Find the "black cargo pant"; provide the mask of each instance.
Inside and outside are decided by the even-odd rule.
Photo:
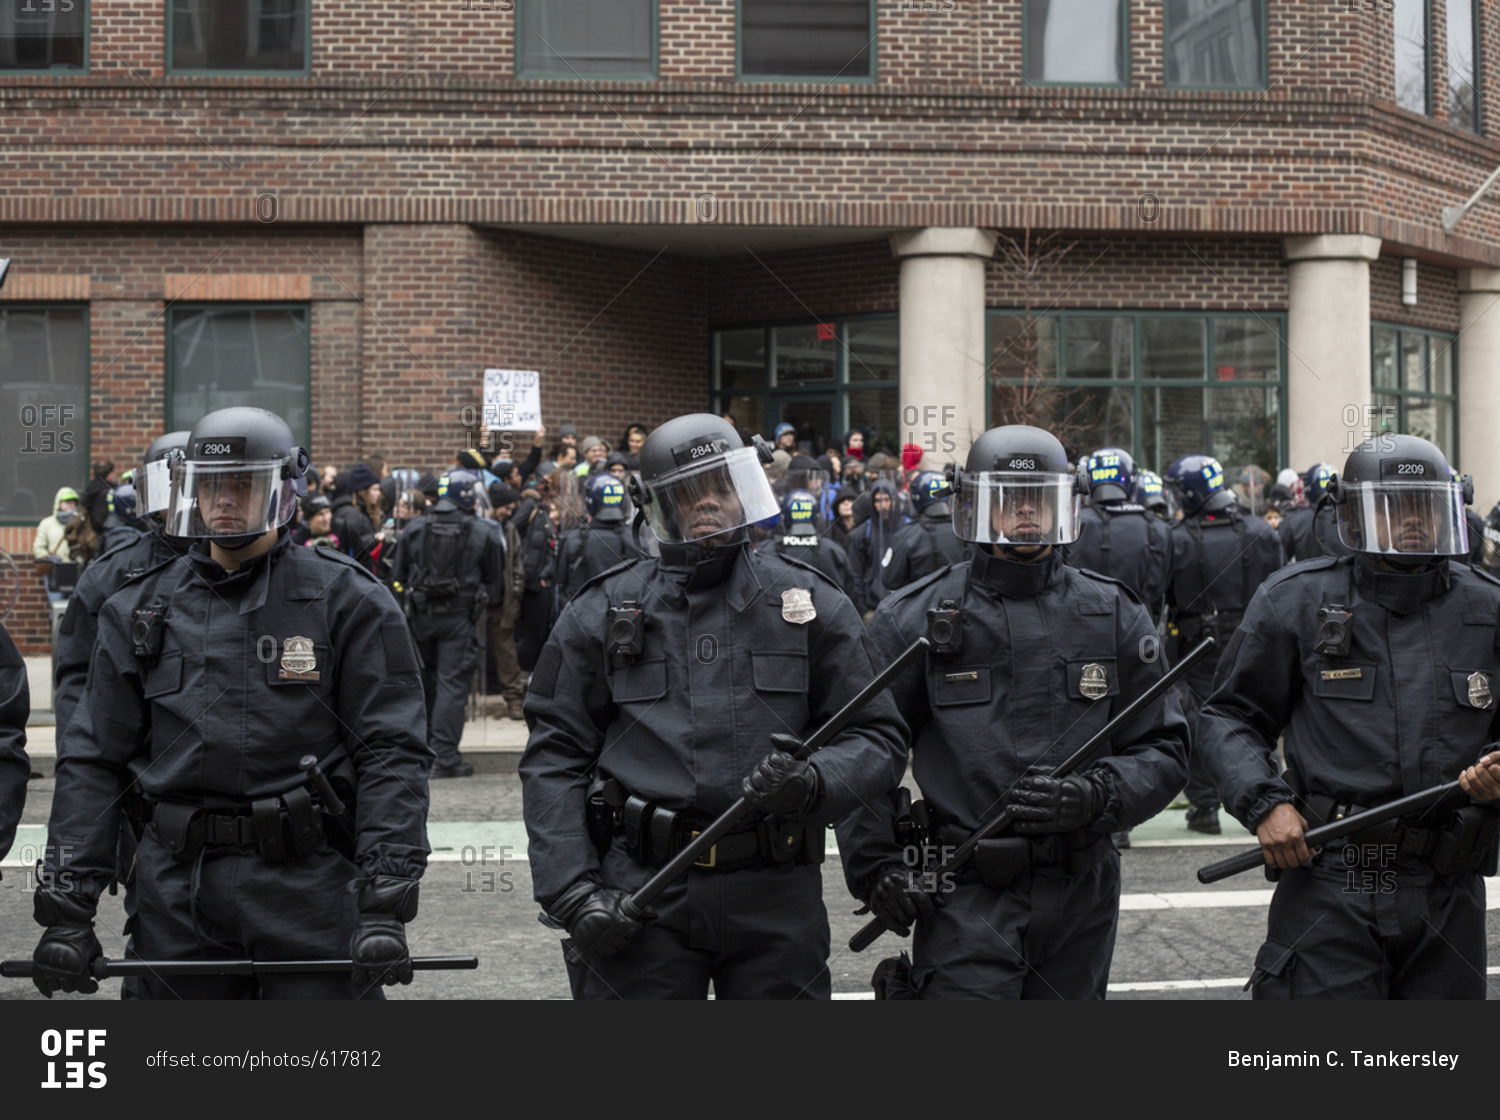
[[[346,888],[359,872],[352,862],[326,846],[309,856],[269,865],[253,847],[210,847],[195,861],[178,860],[163,847],[151,827],[146,830],[138,847],[135,876],[137,911],[131,926],[134,956],[144,960],[200,960],[223,959],[286,960],[347,958],[358,918],[355,897]],[[384,999],[380,986],[356,987],[348,972],[249,976],[147,976],[141,984],[141,999]]]
[[[786,865],[725,870],[692,870],[668,887],[651,905],[658,917],[645,921],[637,937],[615,956],[587,963],[579,960],[569,940],[563,943],[575,999],[705,999],[711,985],[716,999],[830,999],[831,979],[827,965],[831,941],[819,864]],[[655,870],[635,862],[625,853],[622,839],[616,839],[603,864],[603,884],[632,892],[648,880]]]
[[[1093,862],[1083,873],[1069,876],[1063,868],[1031,870],[998,891],[982,884],[972,870],[957,872],[932,920],[919,921],[914,932],[910,981],[919,999],[1104,999],[1117,931],[1121,885],[1119,853],[1108,843],[1091,847]]]
[[[1250,983],[1254,999],[1486,999],[1486,895],[1483,880],[1476,871],[1441,877],[1424,868],[1345,866],[1337,851],[1323,852],[1312,866],[1282,871],[1269,910],[1267,939],[1258,953]]]
[[[478,644],[476,624],[467,612],[440,613],[423,611],[416,616],[412,629],[417,649],[422,661],[422,678],[427,710],[428,741],[436,757],[435,765],[451,767],[462,761],[459,749],[474,672],[478,659]]]

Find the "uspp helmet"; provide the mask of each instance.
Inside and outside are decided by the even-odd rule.
[[[1329,480],[1328,494],[1336,504],[1340,540],[1352,550],[1371,555],[1420,559],[1466,555],[1469,549],[1462,482],[1455,479],[1443,453],[1432,442],[1413,435],[1386,433],[1363,442],[1349,455],[1343,471]]]
[[[811,491],[799,488],[789,490],[782,499],[782,521],[787,534],[795,536],[814,536],[819,533],[821,526],[820,508],[818,499]]]
[[[968,541],[1006,545],[1067,544],[1076,538],[1083,474],[1070,468],[1065,450],[1057,437],[1042,429],[1024,425],[1008,425],[988,430],[973,441],[963,470],[954,469],[956,501],[953,507],[953,524],[956,535]]]
[[[1170,506],[1163,479],[1154,472],[1141,470],[1136,473],[1136,483],[1133,500],[1147,509],[1164,515],[1169,512]]]
[[[434,512],[449,512],[456,511],[473,512],[476,504],[476,492],[478,488],[478,478],[474,473],[466,470],[454,469],[439,477],[437,489],[437,498],[432,507]]]
[[[745,447],[734,427],[721,417],[710,414],[686,414],[663,423],[648,435],[639,453],[640,477],[632,482],[632,499],[645,510],[653,531],[662,542],[682,543],[720,536],[780,515],[780,509],[763,466],[771,461],[771,448],[757,436],[754,447]]]
[[[616,523],[625,521],[627,503],[625,484],[614,475],[607,472],[601,472],[590,477],[587,484],[586,498],[589,515],[592,521],[604,523]]]
[[[1312,465],[1302,474],[1303,496],[1308,505],[1316,505],[1327,489],[1329,481],[1337,471],[1332,464],[1320,462]]]
[[[297,510],[297,499],[305,490],[305,474],[308,464],[307,452],[297,444],[290,428],[282,418],[261,408],[238,406],[207,413],[190,431],[184,458],[174,466],[166,532],[177,537],[216,539],[227,549],[244,548],[269,530],[288,524]]]
[[[1186,516],[1193,516],[1200,512],[1213,512],[1234,505],[1234,495],[1225,489],[1223,469],[1219,461],[1207,455],[1195,454],[1181,457],[1171,464],[1165,475],[1165,482],[1172,486],[1178,495]]]
[[[1133,458],[1128,452],[1116,447],[1104,447],[1095,451],[1084,459],[1083,466],[1092,499],[1099,502],[1129,501],[1134,491],[1136,470]]]

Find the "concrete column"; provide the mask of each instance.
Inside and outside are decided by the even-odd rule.
[[[1284,252],[1288,265],[1288,424],[1289,466],[1301,472],[1316,462],[1327,462],[1341,468],[1351,448],[1375,433],[1370,422],[1372,368],[1370,342],[1370,262],[1378,258],[1381,239],[1363,235],[1322,235],[1284,239]]]
[[[902,443],[915,443],[926,451],[922,467],[936,470],[952,459],[963,463],[970,444],[984,430],[986,410],[985,299],[985,261],[994,253],[994,234],[971,227],[934,227],[895,234],[890,239],[893,255],[900,260],[900,428]]]
[[[1458,413],[1460,472],[1473,475],[1475,488],[1474,508],[1483,518],[1500,498],[1500,444],[1495,435],[1500,429],[1500,306],[1500,269],[1472,269],[1458,272],[1460,326],[1458,340]]]

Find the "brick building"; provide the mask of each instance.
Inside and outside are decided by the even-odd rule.
[[[1077,448],[1120,443],[1157,470],[1188,451],[1210,450],[1232,470],[1341,462],[1350,443],[1384,427],[1429,435],[1475,478],[1482,512],[1500,496],[1500,388],[1492,372],[1500,338],[1500,206],[1487,199],[1444,225],[1500,163],[1500,6],[1458,0],[341,0],[0,0],[0,255],[13,261],[0,296],[0,546],[24,556],[58,485],[83,485],[91,458],[129,463],[153,437],[225,404],[257,403],[288,416],[320,463],[384,452],[397,466],[433,467],[477,439],[484,368],[539,370],[544,420],[608,438],[688,409],[729,410],[754,430],[789,418],[815,444],[862,426],[878,444],[922,443],[942,462],[992,422],[1024,415],[1055,426]],[[26,649],[46,648],[45,601],[29,580],[8,625]]]

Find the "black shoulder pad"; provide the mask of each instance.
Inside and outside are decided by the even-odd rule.
[[[838,591],[842,594],[846,594],[835,582],[810,563],[784,554],[772,549],[762,552],[752,548],[747,554],[755,557],[761,561],[783,563],[798,570],[812,573],[820,581],[828,587]]]
[[[311,553],[316,557],[323,560],[340,563],[356,569],[359,574],[372,582],[379,583],[377,577],[355,559],[333,549],[325,547],[309,547],[293,545],[294,554],[301,553]]]
[[[1331,568],[1345,561],[1352,563],[1353,557],[1320,556],[1284,565],[1265,579],[1260,586],[1268,587],[1306,573]]]
[[[1087,586],[1087,580],[1109,585],[1120,590],[1130,601],[1139,605],[1144,605],[1142,601],[1130,586],[1120,580],[1086,568],[1074,568],[1069,565],[1070,570],[1077,576],[1086,577],[1083,586]]]
[[[639,557],[624,561],[605,570],[592,577],[583,584],[574,595],[575,599],[585,591],[613,576],[624,572],[650,558]]]
[[[956,565],[952,564],[944,566],[935,571],[891,592],[885,599],[900,600],[911,597],[936,584],[951,573],[957,573],[959,569],[967,570],[967,560]]]
[[[1455,567],[1472,572],[1483,580],[1500,590],[1500,579],[1484,569],[1476,565],[1460,565],[1455,562]]]

